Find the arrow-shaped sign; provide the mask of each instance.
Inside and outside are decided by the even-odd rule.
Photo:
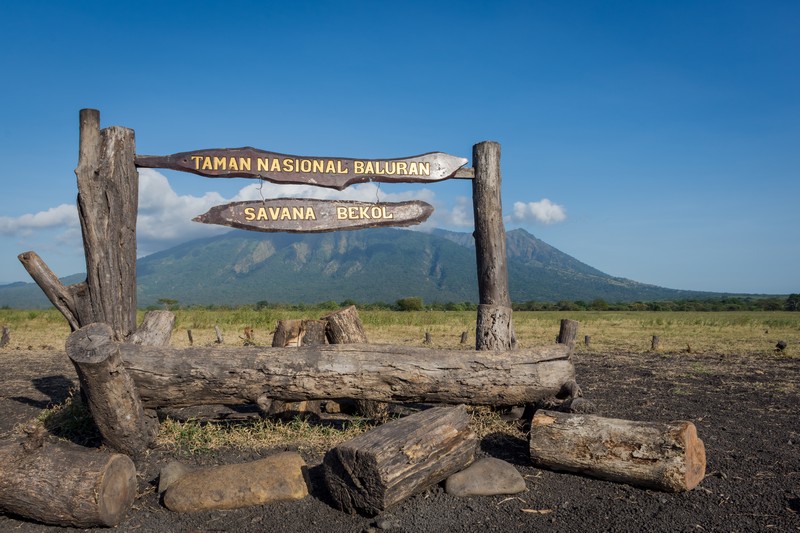
[[[136,166],[148,168],[163,168],[190,172],[209,177],[236,177],[259,178],[282,184],[308,184],[341,190],[353,184],[371,181],[384,182],[433,182],[450,178],[472,178],[471,173],[459,170],[467,164],[467,159],[437,152],[399,159],[355,159],[332,157],[313,157],[289,155],[264,151],[249,147],[231,149],[213,149],[179,153],[166,156],[136,155]]]

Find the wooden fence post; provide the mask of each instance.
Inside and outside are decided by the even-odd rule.
[[[511,301],[508,288],[508,276],[506,260],[506,244],[502,213],[500,159],[500,146],[497,142],[486,141],[473,146],[473,163],[475,175],[473,182],[473,198],[477,271],[479,291],[479,302],[476,329],[476,350],[510,350],[515,348],[516,342],[512,319]]]

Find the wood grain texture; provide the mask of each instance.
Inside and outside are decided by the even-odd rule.
[[[485,352],[433,349],[391,345],[349,344],[299,347],[295,349],[251,347],[238,348],[216,347],[196,347],[181,349],[120,344],[120,352],[145,407],[253,403],[261,396],[288,401],[347,398],[396,402],[426,402],[479,405],[519,405],[557,394],[564,382],[574,379],[574,370],[568,346],[558,344],[512,352]]]
[[[464,405],[452,407],[436,407],[390,422],[339,445],[327,453],[324,459],[325,483],[337,507],[345,512],[375,515],[395,505],[413,494],[442,481],[450,475],[463,469],[473,461],[478,439],[468,427],[469,417]]]
[[[530,435],[530,453],[534,464],[545,468],[578,473],[598,478],[656,490],[674,492],[690,490],[699,484],[705,474],[706,461],[704,443],[698,438],[694,423],[683,421],[666,423],[644,422],[607,418],[586,414],[575,414],[541,410],[533,416]]]

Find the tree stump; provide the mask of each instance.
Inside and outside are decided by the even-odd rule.
[[[158,431],[158,421],[154,412],[145,412],[133,380],[125,368],[120,354],[119,347],[113,340],[114,330],[107,324],[95,323],[84,327],[70,334],[66,343],[66,350],[76,369],[82,390],[85,394],[90,412],[106,444],[117,451],[136,456],[147,450]]]
[[[137,329],[127,341],[134,344],[156,346],[165,346],[169,344],[176,319],[175,315],[172,312],[163,310],[157,310],[153,311],[148,311],[145,315],[142,322]]]
[[[327,324],[325,329],[326,335],[330,344],[341,344],[368,343],[367,336],[357,310],[356,306],[352,305],[322,317]],[[388,418],[389,404],[370,400],[355,399],[355,412],[367,418],[383,421]]]
[[[464,405],[453,407],[436,407],[390,422],[339,445],[327,453],[324,460],[325,483],[336,506],[345,512],[375,515],[387,509],[413,494],[442,481],[452,474],[462,470],[472,462],[477,444],[477,436],[468,428],[469,416]]]
[[[619,482],[650,489],[672,492],[692,490],[704,478],[706,462],[704,444],[697,436],[695,425],[690,422],[655,423],[606,418],[585,414],[573,414],[541,410],[533,415],[530,434],[530,452],[534,465],[550,469],[578,473],[610,481]]]
[[[130,458],[125,455],[84,448],[67,442],[44,440],[32,447],[22,442],[14,441],[0,443],[0,509],[43,523],[80,528],[111,527],[118,525],[134,501],[137,491],[136,469]]]
[[[560,327],[559,334],[557,338],[557,343],[571,345],[569,346],[574,346],[576,340],[579,327],[579,322],[571,319],[562,319],[560,322]]]
[[[660,343],[660,338],[661,337],[653,335],[651,341],[651,351],[658,351]]]

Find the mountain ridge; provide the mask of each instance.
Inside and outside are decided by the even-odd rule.
[[[228,305],[251,304],[261,301],[288,303],[310,303],[351,300],[364,303],[393,302],[403,297],[418,296],[431,303],[460,302],[477,302],[478,296],[474,240],[471,234],[437,229],[428,233],[388,227],[357,231],[301,234],[251,232],[236,230],[217,236],[194,240],[141,258],[137,262],[137,296],[140,308],[155,305],[161,298],[175,299],[183,305]],[[611,276],[560,251],[521,228],[506,232],[510,294],[514,302],[572,300],[622,302],[716,297],[726,295],[722,293],[669,289]],[[0,306],[31,308],[49,306],[47,300],[35,284],[18,283],[0,287]],[[73,283],[86,277],[80,274],[67,277]]]

